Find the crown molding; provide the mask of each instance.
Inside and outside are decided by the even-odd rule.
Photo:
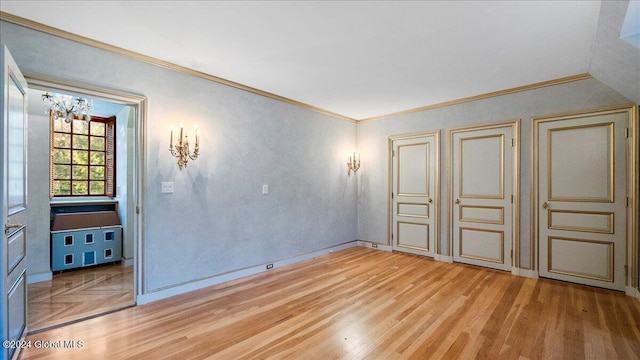
[[[129,50],[69,32],[18,16],[0,11],[0,20],[54,36],[121,55],[171,70],[191,75],[235,88],[269,98],[293,105],[336,118],[355,123],[355,119],[298,101],[271,93],[232,81],[199,71]]]
[[[444,107],[480,100],[506,95],[525,91],[547,87],[592,78],[592,74],[587,73],[574,75],[547,81],[501,90],[450,101],[425,106],[401,111],[379,116],[362,119],[358,120],[359,123],[364,122],[379,120],[395,117],[412,113],[419,112]]]

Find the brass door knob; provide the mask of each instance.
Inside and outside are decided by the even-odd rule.
[[[7,233],[12,229],[19,228],[23,226],[22,224],[12,224],[6,223],[4,227],[5,234],[6,233]]]
[[[458,199],[456,199],[455,202],[455,204],[460,204],[460,200]]]
[[[546,209],[548,208],[548,203],[546,202],[544,202],[542,206],[545,210]]]
[[[429,203],[432,203],[433,201],[432,197],[431,199],[430,197],[428,200]]]

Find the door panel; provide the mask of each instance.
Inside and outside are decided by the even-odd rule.
[[[534,120],[536,155],[539,163],[537,176],[539,193],[535,205],[537,213],[540,276],[623,291],[625,286],[626,226],[626,144],[625,129],[628,125],[628,114],[625,110]]]
[[[459,161],[458,165],[459,175],[459,198],[489,198],[504,199],[504,143],[505,139],[504,134],[497,134],[477,137],[461,137],[459,140]]]
[[[612,138],[614,131],[613,123],[602,123],[593,125],[547,129],[548,189],[549,200],[556,201],[564,201],[613,202],[613,197],[613,147],[614,142]],[[578,183],[576,179],[589,179]]]
[[[513,184],[515,177],[514,159],[516,159],[513,140],[517,131],[517,122],[511,123],[450,130],[449,135],[451,158],[451,214],[453,261],[511,271],[511,251],[514,229],[513,225],[514,219],[512,197],[515,192]]]
[[[392,222],[391,229],[392,249],[422,255],[435,256],[436,230],[437,226],[436,215],[438,167],[438,132],[422,134],[394,137],[390,138],[392,153]]]
[[[497,230],[490,230],[459,227],[459,257],[463,259],[478,260],[492,262],[500,264],[504,263],[504,232]]]
[[[2,273],[2,283],[0,287],[2,294],[2,340],[18,340],[24,336],[26,328],[26,230],[25,226],[26,214],[26,166],[27,84],[6,47],[2,46],[2,70],[3,74],[2,99],[2,129],[1,133],[2,141],[2,220],[4,227],[2,245],[0,249],[0,258]],[[3,358],[11,359],[17,357],[17,350],[3,347]]]

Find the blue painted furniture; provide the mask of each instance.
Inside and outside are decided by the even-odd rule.
[[[51,271],[58,271],[119,261],[122,257],[122,228],[116,213],[112,211],[100,211],[96,212],[59,214],[55,214],[51,230]]]

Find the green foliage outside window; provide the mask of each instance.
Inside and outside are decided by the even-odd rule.
[[[52,125],[51,184],[51,192],[53,196],[102,196],[107,195],[107,183],[113,183],[113,179],[108,179],[109,174],[113,173],[112,169],[108,170],[107,166],[112,166],[112,162],[108,164],[107,157],[109,150],[106,144],[113,143],[113,139],[107,139],[107,123],[103,121],[94,121],[74,120],[70,123],[66,123],[63,119],[54,119]]]

